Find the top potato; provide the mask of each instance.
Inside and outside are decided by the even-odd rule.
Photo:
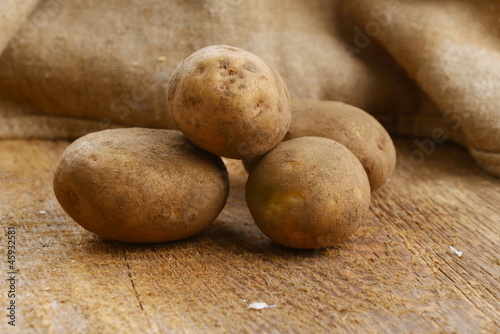
[[[212,153],[230,158],[241,159],[249,159],[266,153],[281,141],[289,128],[292,116],[290,94],[284,82],[277,72],[256,56],[242,49],[221,45],[214,45],[198,50],[181,63],[174,71],[169,82],[167,92],[167,102],[171,113],[180,130],[196,145]]]

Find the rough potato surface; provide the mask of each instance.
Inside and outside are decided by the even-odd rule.
[[[230,158],[245,159],[264,154],[283,140],[291,121],[291,104],[289,91],[279,74],[255,55],[239,48],[221,45],[214,45],[198,50],[181,63],[175,70],[170,79],[167,91],[167,101],[169,109],[179,129],[196,145],[212,153]]]
[[[392,139],[385,129],[375,118],[359,108],[339,102],[331,101],[301,100],[294,100],[293,107],[293,119],[284,140],[308,136],[317,136],[332,139],[346,146],[361,162],[369,178],[371,191],[375,191],[382,186],[393,173],[396,163],[396,152]]]
[[[370,187],[366,173],[358,159],[344,146],[330,139],[315,137],[303,137],[281,143],[261,159],[250,173],[246,188],[247,204],[254,219],[261,231],[276,242],[287,247],[303,249],[312,249],[332,246],[346,239],[358,229],[368,210],[370,201]]]
[[[77,140],[68,147],[61,157],[56,167],[53,184],[54,192],[59,202],[66,212],[78,223],[86,229],[106,238],[127,242],[163,242],[181,239],[197,234],[210,224],[222,210],[228,195],[228,178],[226,169],[220,158],[196,147],[178,131],[133,128],[127,129],[108,130],[89,134]]]

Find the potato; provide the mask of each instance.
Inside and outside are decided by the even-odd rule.
[[[396,151],[391,138],[383,126],[372,116],[360,109],[342,102],[309,100],[293,100],[293,118],[289,129],[283,141],[306,136],[317,136],[332,139],[342,144],[352,151],[362,164],[368,176],[372,192],[380,188],[393,173],[396,163]],[[245,168],[249,173],[261,157],[258,157],[243,161]]]
[[[332,139],[346,146],[361,162],[369,178],[371,191],[375,191],[382,186],[393,173],[396,163],[396,151],[390,136],[385,129],[375,118],[359,108],[339,102],[329,101],[303,100],[294,100],[293,107],[293,120],[284,140],[308,136],[316,136]]]
[[[291,104],[289,91],[279,74],[255,55],[238,48],[221,45],[214,45],[198,50],[181,63],[172,74],[167,88],[167,101],[169,109],[179,129],[196,145],[208,151],[221,156],[238,159],[248,159],[265,153],[281,142],[287,131],[291,121]]]
[[[77,140],[68,147],[61,157],[56,167],[53,183],[54,192],[63,209],[78,223],[86,229],[106,238],[126,242],[163,242],[181,239],[197,234],[215,220],[225,204],[228,194],[228,177],[226,169],[220,158],[196,147],[178,131],[135,128],[108,130],[89,134]]]
[[[343,145],[330,139],[315,137],[303,137],[283,142],[261,158],[250,174],[246,186],[246,200],[251,213],[260,230],[276,242],[287,247],[303,249],[312,249],[332,246],[346,239],[357,230],[368,211],[370,200],[370,187],[366,173],[358,159]]]

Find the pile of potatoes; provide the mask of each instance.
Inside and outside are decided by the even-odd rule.
[[[394,170],[396,157],[393,143],[387,132],[374,118],[358,108],[331,101],[293,100],[293,108],[288,88],[278,73],[255,55],[232,46],[216,45],[200,49],[184,60],[173,72],[167,90],[168,108],[180,131],[138,128],[108,130],[89,134],[73,142],[62,155],[56,167],[53,184],[56,197],[65,211],[84,228],[106,238],[126,242],[163,242],[181,239],[197,234],[214,221],[224,207],[229,191],[228,174],[221,157],[242,159],[249,174],[246,189],[246,199],[251,214],[261,231],[277,243],[291,248],[310,249],[332,246],[346,239],[358,229],[368,211],[371,193],[384,184]]]

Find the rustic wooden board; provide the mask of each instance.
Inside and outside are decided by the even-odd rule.
[[[261,233],[253,222],[244,202],[244,187],[246,176],[239,163],[229,162],[231,177],[231,194],[225,209],[213,225],[201,234],[188,240],[164,244],[136,245],[105,241],[78,226],[60,208],[52,192],[52,172],[58,158],[68,144],[64,142],[34,141],[0,141],[0,220],[2,227],[15,226],[18,275],[16,331],[20,333],[131,333],[210,332],[251,333],[274,332],[408,332],[419,333],[442,332],[472,333],[500,331],[500,265],[494,261],[500,258],[500,181],[477,169],[464,149],[451,145],[440,146],[430,155],[416,154],[418,147],[408,140],[398,140],[399,167],[390,182],[373,195],[371,211],[363,227],[350,239],[336,247],[314,251],[301,251],[286,249],[273,243]],[[278,306],[258,311],[246,309],[249,304],[259,301]],[[0,332],[14,332],[2,315]],[[2,255],[1,275],[7,276],[6,255]],[[8,302],[5,285],[0,307],[4,310]],[[451,252],[449,245],[463,251],[462,258]],[[7,237],[2,233],[1,250],[7,249]]]

